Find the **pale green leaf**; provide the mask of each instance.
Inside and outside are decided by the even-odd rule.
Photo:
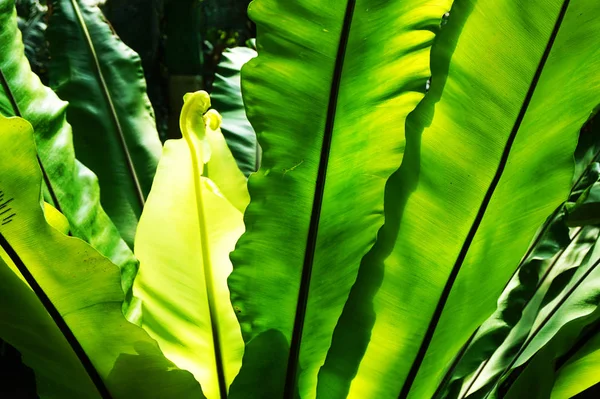
[[[142,325],[159,344],[166,356],[178,366],[192,372],[209,399],[225,398],[227,388],[240,369],[244,341],[229,296],[227,278],[233,268],[228,256],[244,229],[242,214],[249,201],[245,178],[238,168],[219,129],[220,117],[213,111],[206,112],[210,104],[207,93],[199,92],[187,96],[182,112],[181,122],[184,139],[166,141],[153,186],[139,224],[134,250],[140,261],[140,269],[134,285],[134,294],[143,301]]]

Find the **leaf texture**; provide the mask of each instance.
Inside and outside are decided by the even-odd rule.
[[[600,231],[594,226],[587,226],[583,229],[579,226],[568,228],[570,214],[583,214],[577,205],[584,194],[594,187],[600,175],[600,165],[594,161],[600,154],[597,150],[589,156],[577,157],[576,180],[568,201],[560,206],[549,218],[534,241],[513,277],[498,300],[498,309],[479,328],[464,350],[446,373],[448,381],[437,390],[445,397],[465,396],[477,383],[481,387],[485,376],[490,370],[488,366],[491,356],[495,356],[494,362],[500,359],[494,352],[503,352],[506,366],[525,339],[540,308],[551,296],[560,293],[598,239]],[[587,154],[586,149],[594,149],[593,140],[586,136],[582,128],[577,154]],[[497,365],[491,369],[501,373],[502,368]],[[585,206],[594,206],[592,202],[588,201]],[[513,334],[515,330],[521,330],[520,334]],[[503,342],[512,334],[509,341]]]
[[[242,90],[248,118],[256,130],[263,153],[261,169],[248,180],[252,201],[245,214],[246,231],[232,255],[234,267],[229,284],[247,346],[240,375],[231,388],[231,397],[315,397],[318,371],[325,359],[333,331],[356,278],[361,257],[370,249],[383,222],[383,193],[386,180],[400,164],[404,148],[404,129],[406,117],[423,97],[429,73],[429,51],[442,16],[450,8],[450,0],[431,0],[420,2],[346,1],[342,2],[306,0],[291,2],[279,0],[257,0],[250,5],[249,15],[257,24],[258,57],[247,63],[242,70]],[[286,378],[272,379],[269,375],[282,375]]]
[[[572,237],[573,243],[553,262],[540,280],[532,297],[523,310],[523,315],[506,339],[472,377],[463,395],[472,398],[483,397],[491,390],[511,391],[513,396],[527,387],[524,378],[532,373],[532,367],[544,363],[553,365],[546,372],[550,388],[554,379],[554,371],[570,359],[568,355],[566,359],[558,360],[563,353],[569,351],[571,355],[584,345],[575,339],[591,323],[597,329],[597,322],[600,312],[598,305],[599,292],[600,248],[598,241],[600,233],[597,225],[573,228]],[[595,166],[595,162],[589,170],[598,178]],[[520,367],[527,363],[526,370],[522,374]],[[588,339],[590,334],[585,333],[583,338]]]

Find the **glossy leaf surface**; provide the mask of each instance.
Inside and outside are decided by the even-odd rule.
[[[140,269],[134,285],[134,294],[143,301],[143,314],[142,325],[159,344],[166,356],[180,367],[192,372],[201,385],[208,399],[225,397],[227,388],[239,370],[243,351],[243,342],[239,326],[229,296],[227,278],[232,269],[229,253],[244,230],[242,213],[249,201],[245,178],[238,168],[219,129],[220,116],[212,111],[206,112],[211,103],[205,91],[187,95],[182,114],[181,124],[184,139],[166,141],[155,180],[138,228],[135,246],[140,263]],[[220,378],[225,386],[220,388]]]
[[[101,203],[127,243],[132,247],[137,224],[157,166],[161,146],[157,131],[152,108],[146,93],[146,85],[139,57],[119,39],[105,20],[99,8],[80,0],[55,0],[49,24],[48,37],[52,58],[50,66],[50,84],[60,98],[69,102],[68,121],[73,127],[73,140],[78,159],[93,171],[98,177],[101,188]]]
[[[495,387],[511,369],[521,365],[530,358],[552,338],[562,326],[577,318],[585,316],[592,312],[594,307],[581,306],[581,299],[576,299],[573,295],[581,297],[590,286],[577,289],[583,276],[593,270],[600,254],[595,244],[599,237],[599,230],[593,226],[582,230],[574,231],[575,238],[570,246],[559,254],[555,260],[548,265],[541,275],[533,296],[527,303],[520,320],[511,330],[505,341],[496,349],[490,359],[482,365],[482,368],[469,383],[469,390],[464,390],[464,397],[473,394],[476,398]]]
[[[597,332],[600,313],[596,304],[590,303],[589,299],[598,296],[598,275],[597,271],[581,286],[582,290],[575,290],[568,295],[563,303],[557,310],[555,317],[547,318],[544,327],[533,333],[529,337],[542,338],[544,346],[540,348],[539,341],[533,341],[533,345],[525,345],[537,352],[533,358],[526,357],[528,363],[506,373],[506,378],[497,385],[491,394],[497,396],[501,395],[509,399],[517,399],[536,391],[535,380],[539,381],[547,398],[570,398],[591,386],[595,377],[591,373],[593,369],[588,369],[585,361],[581,362],[588,353],[594,359],[595,332]],[[577,375],[571,374],[571,379],[558,381],[558,376],[572,360],[577,365],[568,371],[580,371]],[[519,351],[516,355],[520,356],[524,352]],[[593,295],[585,297],[586,292]],[[583,367],[578,370],[578,366]]]
[[[5,151],[0,163],[0,191],[2,212],[0,226],[0,245],[2,252],[3,295],[7,301],[1,304],[2,312],[12,314],[18,309],[21,316],[4,319],[0,327],[1,336],[25,355],[25,361],[38,375],[41,390],[50,397],[108,397],[119,398],[142,397],[155,398],[172,396],[189,398],[202,397],[200,388],[189,373],[177,369],[164,358],[157,345],[141,328],[127,321],[120,310],[124,297],[121,287],[119,269],[82,240],[64,235],[47,224],[42,210],[41,189],[42,176],[37,163],[32,126],[20,118],[0,118],[0,146]],[[11,263],[14,268],[7,268],[5,262]]]
[[[223,52],[222,57],[217,69],[211,95],[213,107],[218,110],[223,119],[221,129],[239,167],[246,176],[257,171],[260,164],[260,150],[254,130],[247,118],[242,97],[240,71],[243,65],[258,54],[255,49],[244,47],[237,47],[231,49],[227,49]]]
[[[542,368],[543,378],[551,387],[555,377],[555,370],[561,371],[564,366],[582,355],[578,351],[593,339],[594,330],[598,329],[600,286],[600,247],[598,243],[600,231],[597,225],[573,228],[572,243],[544,274],[537,286],[533,296],[523,311],[523,316],[511,331],[505,342],[497,348],[494,354],[471,379],[470,388],[464,392],[474,398],[480,397],[491,389],[508,391],[512,395],[521,395],[528,389],[527,379],[539,372],[534,369],[541,364],[550,364],[551,367]],[[573,391],[583,384],[582,391],[592,385],[584,385],[590,378],[583,372],[581,378],[574,378],[571,385],[562,378],[560,391]],[[588,174],[598,178],[596,162],[588,169]],[[586,184],[593,187],[595,182],[589,179]],[[519,367],[525,364],[526,368],[522,373]]]

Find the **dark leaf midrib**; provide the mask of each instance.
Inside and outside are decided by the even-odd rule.
[[[110,115],[117,133],[117,137],[123,152],[127,169],[132,179],[137,200],[140,206],[140,212],[144,208],[145,202],[145,196],[141,187],[140,179],[137,174],[131,154],[114,104],[112,100],[112,96],[105,78],[90,34],[80,8],[76,0],[70,0],[75,16],[84,36],[84,40],[87,45],[92,61],[97,79],[104,97],[110,110]]]
[[[565,204],[564,202],[549,218],[549,222],[545,223],[542,229],[533,242],[517,268],[513,273],[503,289],[504,292],[512,280],[522,267],[536,248],[539,243],[555,220],[554,217],[557,212],[561,212],[564,208]],[[469,339],[446,372],[441,384],[439,385],[433,397],[438,397],[444,388],[445,388],[461,360],[466,352],[467,347],[474,338],[480,328],[477,328],[470,337]],[[595,162],[597,162],[600,155],[600,150],[595,153],[573,185],[568,196],[569,199],[572,194],[578,187],[580,183],[587,174],[591,165]],[[577,236],[579,232],[571,238],[565,248],[569,247]],[[532,296],[533,297],[541,285],[537,285]],[[555,255],[559,258],[564,250]],[[486,363],[490,360],[488,359],[483,363]],[[552,262],[551,269],[555,262]],[[473,380],[477,379],[477,374]],[[530,302],[528,301],[524,306],[525,306]],[[468,393],[469,389],[464,392]]]
[[[36,155],[38,164],[41,170],[44,182],[47,188],[53,203],[52,205],[60,212],[63,213],[59,202],[55,192],[52,186],[50,179],[40,158],[36,150]],[[1,68],[0,69],[0,81],[9,101],[13,109],[14,115],[18,117],[22,117],[22,115],[18,105],[15,97],[11,90],[7,80]]]
[[[463,345],[453,360],[450,366],[446,372],[441,382],[438,386],[432,397],[433,398],[440,398],[443,391],[446,387],[450,381],[456,369],[461,362],[465,354],[479,331],[480,327],[478,327],[471,335],[467,341]]]
[[[570,0],[565,0],[562,6],[550,37],[535,73],[515,122],[504,148],[499,165],[481,204],[475,219],[464,242],[446,283],[416,357],[409,372],[399,395],[401,399],[407,398],[426,354],[455,281],[462,266],[476,234],[498,185],[508,161],[509,155],[538,83],[552,48],[569,5]]]
[[[22,260],[10,244],[2,233],[0,233],[0,246],[7,254],[38,298],[75,353],[98,392],[103,399],[112,399],[111,395],[99,374],[81,345],[57,309],[33,276]]]
[[[348,0],[344,17],[333,75],[325,124],[323,140],[309,227],[306,248],[293,330],[287,368],[284,392],[284,398],[295,399],[300,348],[308,299],[313,265],[317,242],[318,230],[323,200],[325,184],[333,134],[338,99],[341,82],[344,61],[356,0]]]
[[[555,368],[557,372],[566,364],[591,340],[600,332],[600,320],[590,326],[589,330],[583,333],[583,334],[576,342],[556,363]]]

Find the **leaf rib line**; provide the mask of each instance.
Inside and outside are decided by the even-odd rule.
[[[462,347],[460,351],[458,352],[441,382],[438,386],[432,398],[439,398],[449,382],[456,368],[462,360],[470,345],[479,331],[480,327],[478,327],[471,335]]]
[[[471,335],[465,344],[461,349],[446,372],[434,395],[434,398],[439,396],[444,389],[445,389],[456,369],[462,360],[467,351],[468,347],[475,337],[480,328],[479,326]],[[524,264],[529,258],[548,229],[550,224],[545,224],[542,230],[534,240],[520,263],[506,283],[502,291],[504,292],[507,288],[512,280]],[[488,358],[483,362],[484,368],[490,358]],[[555,256],[560,257],[564,251],[564,249]],[[481,371],[481,368],[476,374],[475,379],[477,378]],[[536,292],[541,283],[539,283],[535,289]],[[573,237],[567,247],[571,244],[574,239]],[[564,204],[559,207],[559,210],[563,208]],[[550,267],[551,269],[554,265],[554,261]],[[552,215],[553,217],[556,213],[556,210]],[[523,307],[527,306],[529,300]],[[468,393],[468,388],[466,392]]]
[[[3,88],[13,109],[14,114],[19,117],[22,117],[21,113],[15,98],[11,90],[7,80],[1,68],[0,69],[0,79]]]
[[[36,155],[38,164],[41,170],[44,182],[47,188],[53,202],[53,206],[60,212],[63,213],[59,202],[48,175],[46,171],[36,150]],[[3,72],[0,67],[0,81],[5,92],[13,109],[14,114],[18,117],[23,117],[17,103],[16,99],[13,94],[11,90],[7,80]]]
[[[71,0],[71,3],[82,31],[85,37],[88,48],[91,54],[95,70],[101,86],[103,93],[111,112],[111,117],[118,133],[117,135],[122,148],[126,163],[131,176],[138,201],[141,208],[140,211],[144,208],[145,202],[145,197],[130,153],[129,148],[112,99],[111,94],[103,74],[100,64],[91,36],[76,0]]]
[[[45,292],[37,282],[24,263],[2,233],[0,233],[0,247],[2,247],[34,292],[61,332],[75,353],[100,395],[104,399],[112,399],[111,394],[87,354],[67,324]]]
[[[444,376],[434,395],[436,397],[441,394],[442,390],[445,389],[456,369],[462,360],[467,351],[468,347],[475,337],[480,328],[479,326],[472,334],[456,357]],[[502,291],[504,292],[507,288],[512,280],[524,264],[529,258],[540,241],[548,229],[549,224],[546,224],[530,246],[527,252],[516,269],[506,283]],[[482,365],[476,373],[464,394],[458,399],[462,399],[469,391],[474,382],[478,377],[489,360],[489,358],[483,361]],[[555,259],[536,287],[532,296],[533,297],[541,285],[556,262],[557,259]],[[560,258],[567,247],[571,245],[577,234],[571,239],[570,243],[555,256],[556,258]],[[522,306],[525,308],[531,299],[531,298]],[[559,207],[559,210],[563,208],[564,204]],[[552,214],[552,215],[556,215],[556,211]]]
[[[503,292],[507,288],[510,282],[522,267],[524,262],[529,258],[537,246],[552,224],[547,222],[546,222],[542,229],[535,238],[519,265],[519,266],[513,273],[503,289]],[[434,396],[437,397],[446,386],[465,353],[467,348],[463,347],[446,373]],[[570,198],[572,194],[589,171],[592,164],[597,161],[600,154],[600,149],[594,155],[587,165],[584,171],[582,172],[573,185],[568,196]],[[550,221],[557,213],[562,212],[565,206],[564,202],[549,218]],[[468,346],[473,339],[479,328],[477,328],[466,343]],[[570,246],[580,232],[579,230],[570,240],[568,245],[565,248]],[[555,256],[560,257],[564,250]],[[539,283],[535,290],[536,292],[539,288]],[[490,360],[487,358],[484,365]],[[477,378],[480,373],[478,373],[475,378]],[[553,262],[551,268],[552,268],[555,262]],[[530,302],[528,301],[525,306]]]
[[[423,340],[400,393],[399,398],[407,398],[430,344],[455,281],[467,255],[473,240],[483,219],[506,166],[511,150],[522,122],[524,118],[552,48],[569,5],[570,0],[565,0],[562,6],[546,47],[539,63],[520,110],[504,148],[498,168],[481,204],[475,219],[460,251],[443,290]]]
[[[556,362],[555,369],[557,372],[575,355],[581,349],[593,338],[600,332],[600,321],[597,321],[590,327],[588,331],[584,333],[568,351]]]
[[[301,280],[299,291],[287,368],[284,392],[284,398],[294,399],[296,386],[301,342],[307,307],[312,270],[314,263],[314,257],[316,249],[319,223],[323,200],[328,164],[330,153],[338,99],[341,82],[344,61],[356,0],[348,0],[343,23],[336,59],[330,93],[323,140],[309,227]]]

